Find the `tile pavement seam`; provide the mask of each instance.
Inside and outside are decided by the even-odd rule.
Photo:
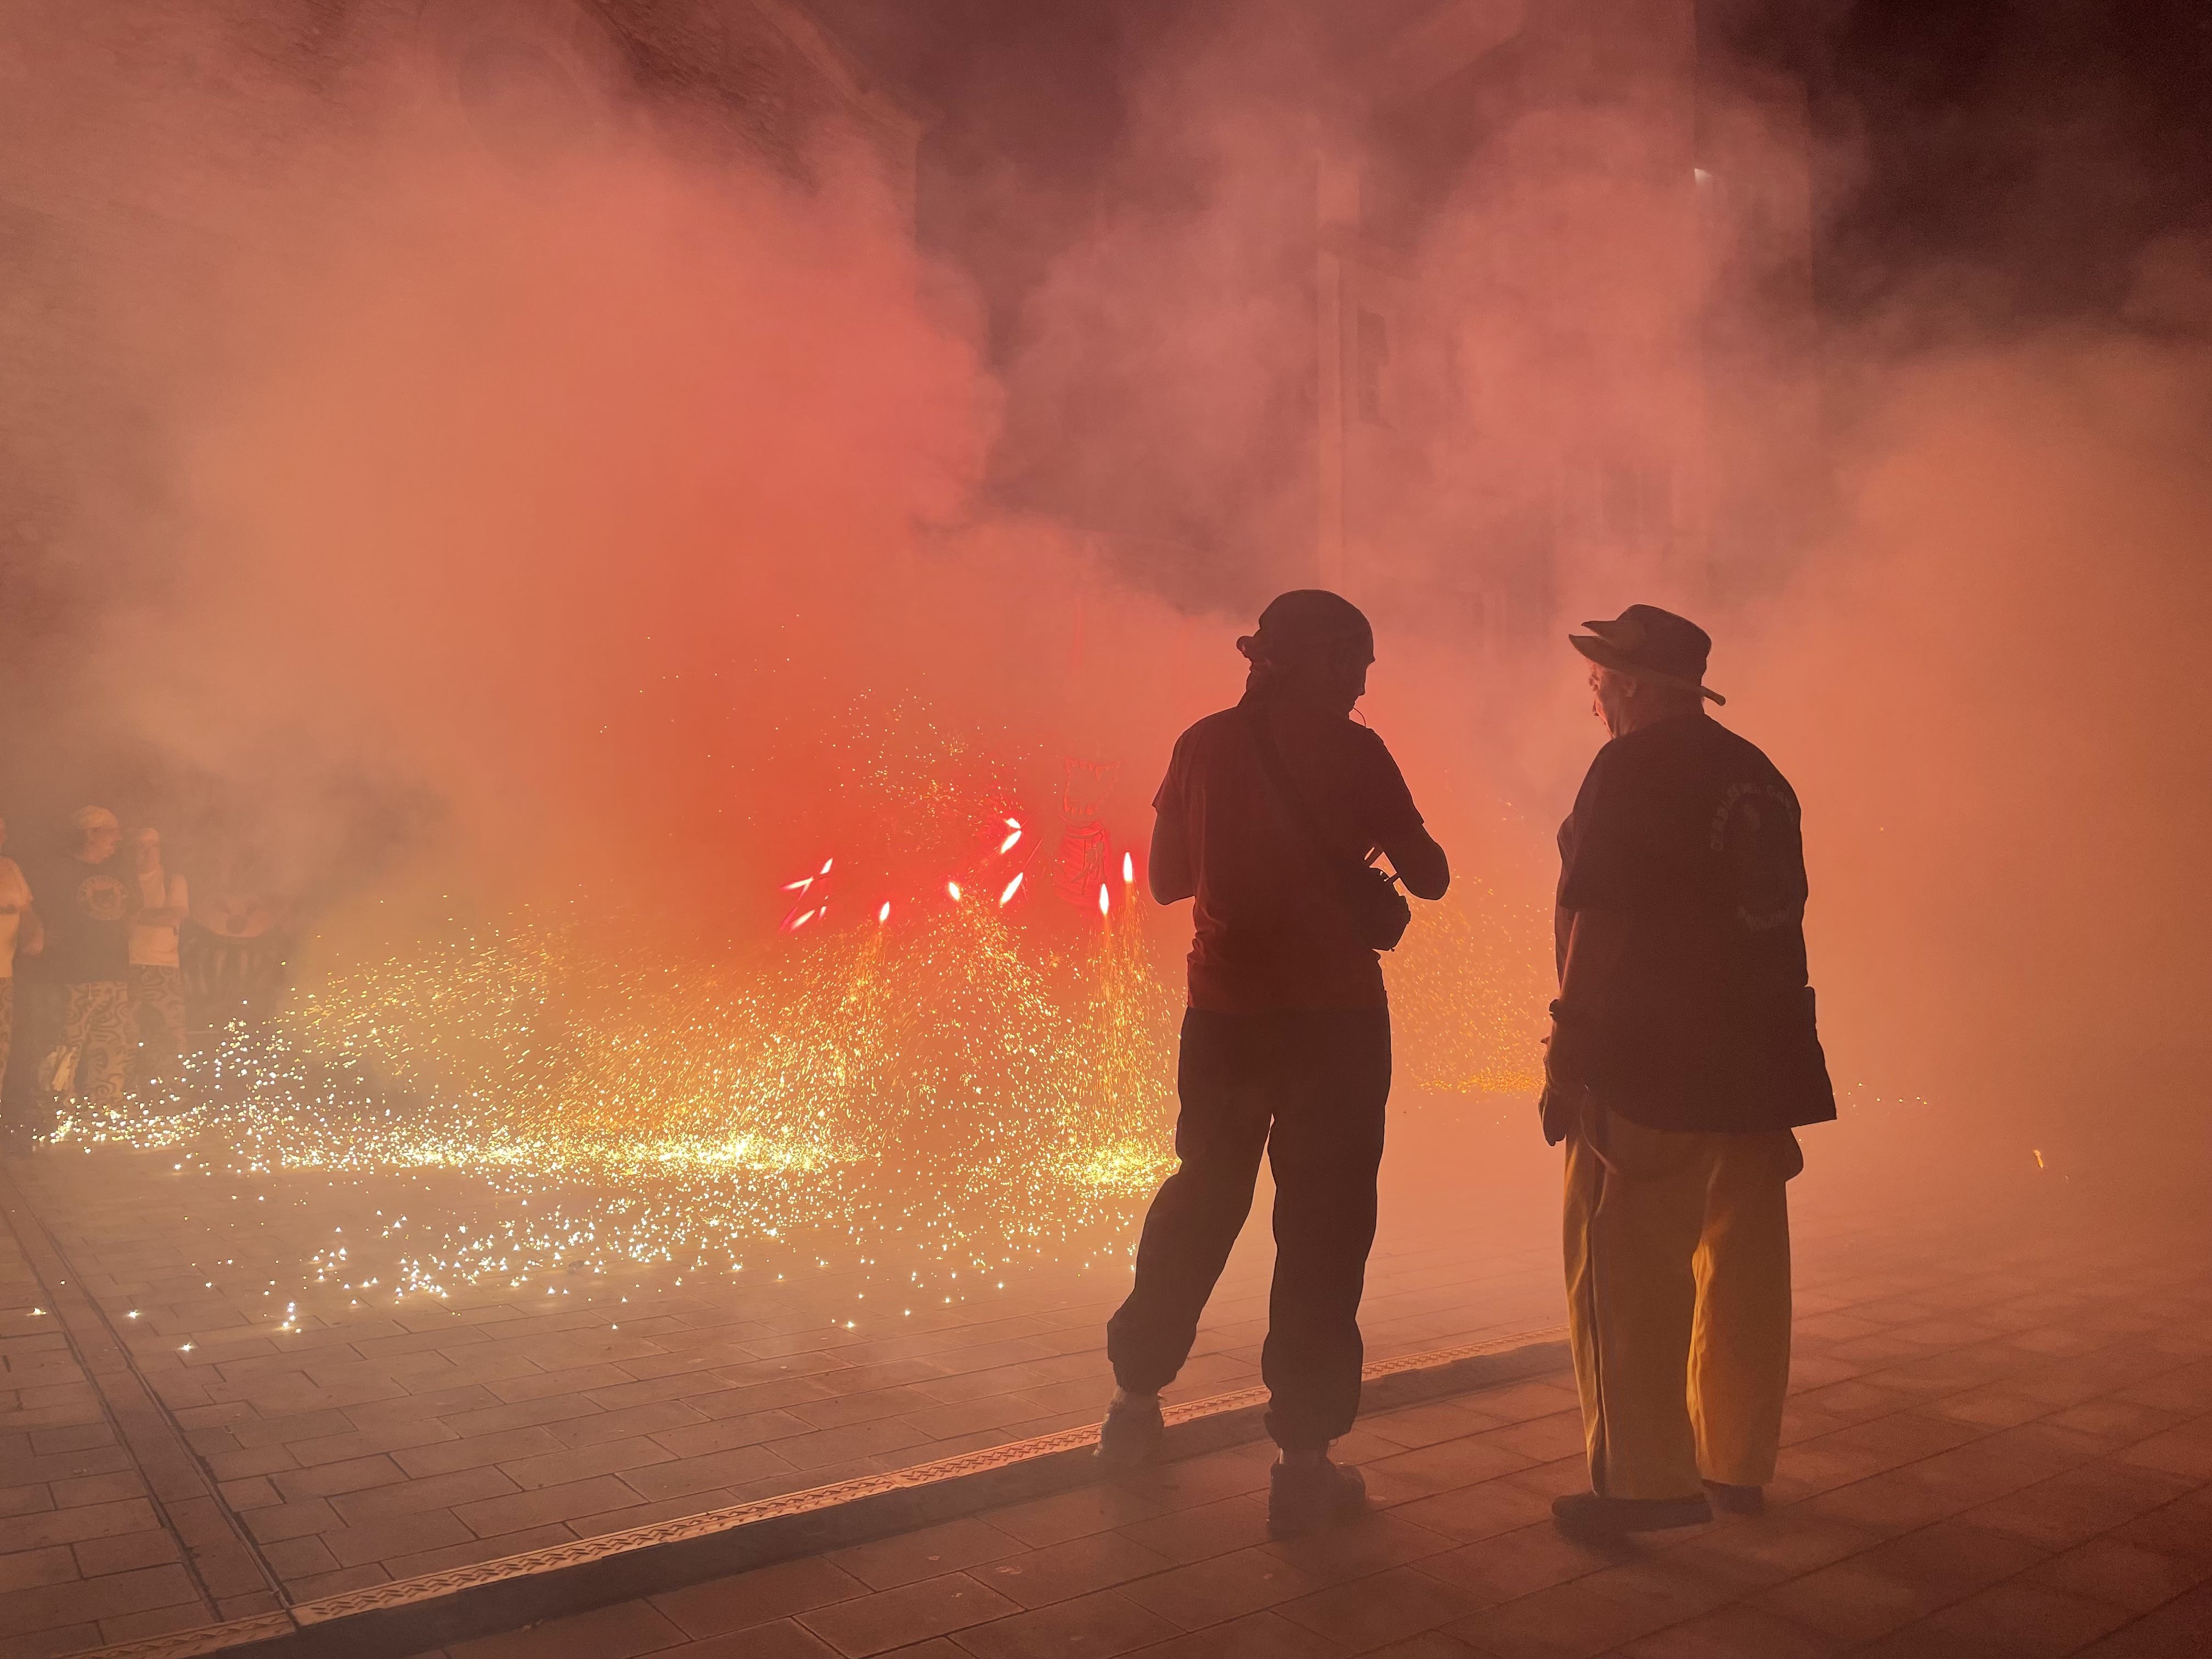
[[[1098,1477],[1089,1455],[1097,1425],[1088,1425],[902,1471],[898,1470],[298,1604],[275,1614],[83,1651],[79,1659],[179,1659],[221,1653],[236,1659],[312,1659],[325,1655],[416,1654],[434,1641],[489,1633],[937,1522],[989,1504],[1024,1500],[1092,1484]],[[1559,1370],[1561,1330],[1547,1329],[1449,1349],[1370,1362],[1365,1376],[1396,1395],[1379,1409],[1509,1383]],[[1258,1433],[1263,1389],[1247,1389],[1168,1408],[1176,1457],[1240,1443]]]
[[[248,1536],[159,1394],[149,1385],[74,1265],[4,1169],[0,1169],[0,1207],[27,1262],[54,1304],[64,1333],[100,1402],[102,1413],[141,1474],[150,1507],[177,1546],[181,1564],[202,1605],[205,1624],[221,1619],[222,1604],[250,1592],[236,1589],[221,1595],[209,1582],[207,1568],[221,1569],[234,1580],[245,1567],[280,1607],[287,1601],[280,1580]],[[196,1501],[207,1504],[220,1525],[195,1540],[178,1521],[177,1505]]]

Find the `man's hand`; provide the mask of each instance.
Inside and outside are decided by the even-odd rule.
[[[1544,1082],[1538,1102],[1540,1125],[1547,1145],[1556,1145],[1575,1128],[1587,1088],[1581,1080],[1571,1080],[1559,1073],[1558,1060],[1563,1051],[1571,1061],[1573,1048],[1571,1039],[1563,1048],[1559,1040],[1560,1028],[1555,1021],[1552,1032],[1542,1040]]]
[[[1544,1049],[1543,1071],[1547,1085],[1566,1088],[1579,1088],[1588,1085],[1587,1034],[1565,1012],[1560,1002],[1552,1004],[1553,1024],[1542,1043]]]
[[[1443,850],[1422,826],[1415,825],[1401,835],[1394,836],[1382,848],[1409,893],[1427,901],[1441,900],[1448,890],[1450,878],[1448,860]]]

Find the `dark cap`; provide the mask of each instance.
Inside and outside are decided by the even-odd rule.
[[[1279,660],[1344,644],[1358,644],[1372,653],[1373,631],[1363,611],[1340,596],[1325,590],[1295,590],[1278,596],[1261,613],[1256,634],[1238,639],[1238,648],[1248,659]]]
[[[1655,606],[1639,604],[1631,605],[1615,620],[1584,622],[1588,635],[1570,635],[1570,643],[1586,658],[1613,672],[1672,689],[1696,692],[1719,705],[1726,699],[1702,684],[1711,642],[1705,631],[1682,617]]]

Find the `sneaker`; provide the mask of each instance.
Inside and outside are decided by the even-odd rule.
[[[1337,1466],[1324,1458],[1316,1462],[1292,1465],[1278,1462],[1271,1468],[1268,1507],[1268,1531],[1275,1538],[1292,1536],[1352,1518],[1365,1509],[1367,1499],[1364,1480],[1356,1469]]]
[[[1552,1507],[1555,1527],[1566,1536],[1583,1542],[1614,1542],[1631,1534],[1700,1525],[1711,1521],[1711,1511],[1705,1496],[1670,1499],[1630,1499],[1603,1497],[1592,1492],[1565,1495],[1554,1499]]]
[[[1745,1515],[1762,1513],[1765,1508],[1763,1487],[1756,1485],[1732,1485],[1708,1480],[1704,1483],[1708,1499],[1712,1508],[1726,1513]]]
[[[1164,1428],[1158,1397],[1155,1396],[1121,1397],[1110,1401],[1101,1424],[1095,1456],[1098,1462],[1117,1468],[1138,1468],[1157,1462],[1163,1449]]]

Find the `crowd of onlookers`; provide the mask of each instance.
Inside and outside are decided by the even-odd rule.
[[[159,830],[149,825],[125,829],[112,811],[88,805],[72,815],[64,850],[26,870],[5,853],[7,823],[0,819],[0,1079],[3,1079],[8,1148],[19,1152],[51,1132],[60,1109],[72,1103],[91,1113],[114,1112],[131,1097],[152,1105],[185,1105],[193,1046],[231,1018],[254,1014],[282,987],[285,951],[283,903],[256,890],[250,859],[232,858],[207,891],[198,896],[167,860]]]

